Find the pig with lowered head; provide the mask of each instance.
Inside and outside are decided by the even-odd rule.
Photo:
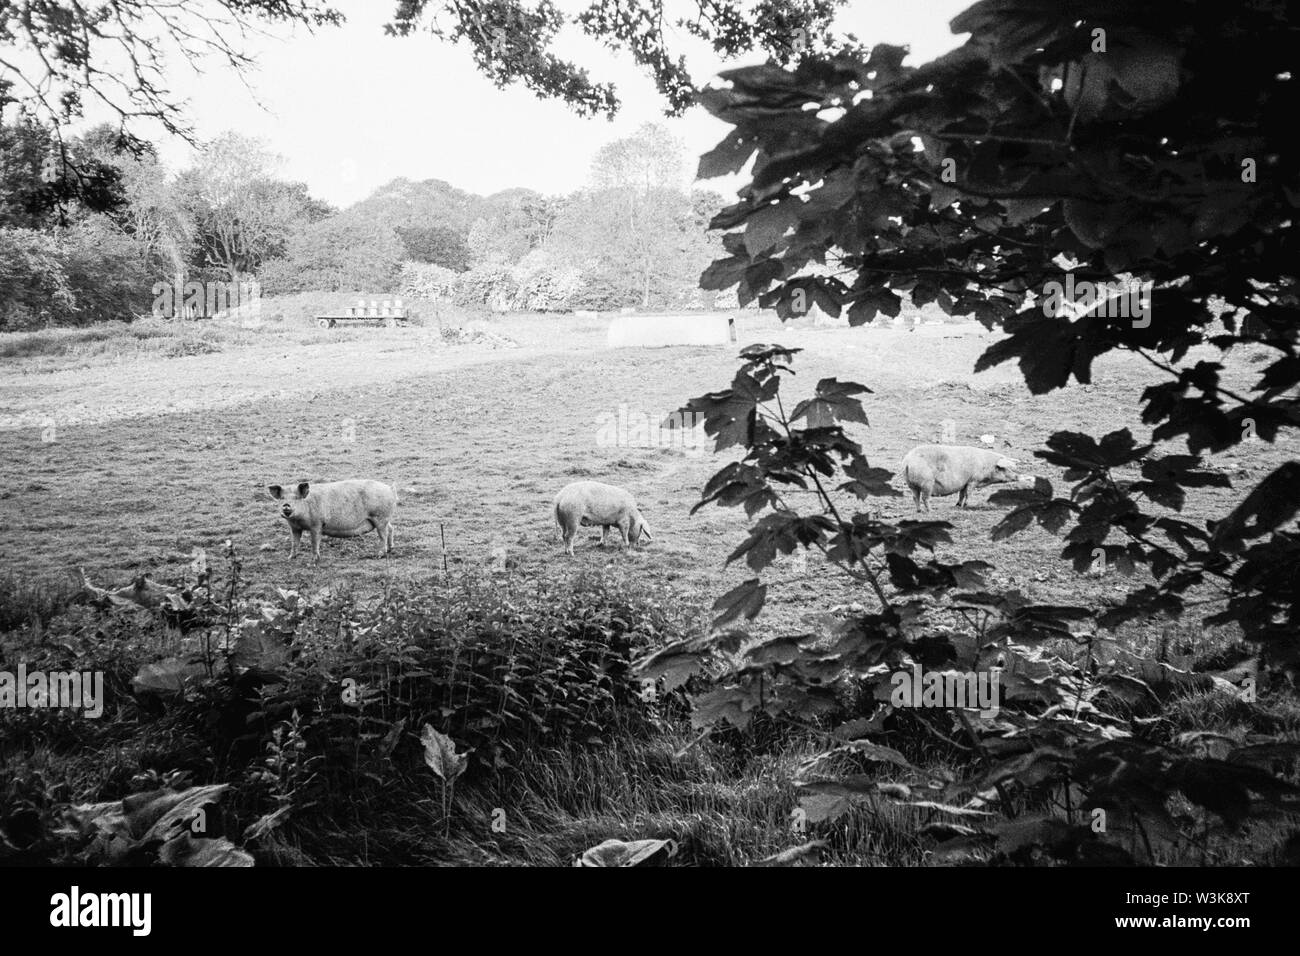
[[[1018,461],[991,450],[973,447],[927,444],[912,449],[902,460],[902,474],[914,497],[918,511],[929,511],[929,497],[958,494],[957,506],[966,507],[970,488],[994,484],[1013,483],[1025,484],[1033,481],[1032,476],[1022,476],[1016,470]]]
[[[580,525],[602,525],[601,546],[605,543],[606,535],[611,527],[618,527],[625,548],[637,542],[643,534],[648,542],[653,539],[632,495],[622,488],[595,481],[583,480],[567,484],[558,494],[555,500],[554,515],[568,553],[573,555],[573,540]]]
[[[391,552],[393,543],[392,517],[398,502],[396,493],[390,485],[374,480],[346,480],[335,482],[315,484],[303,482],[285,487],[277,484],[267,486],[271,496],[281,502],[281,515],[288,523],[292,534],[290,558],[296,556],[304,530],[310,534],[314,560],[319,561],[321,536],[340,537],[356,537],[374,530],[379,535],[381,557]]]

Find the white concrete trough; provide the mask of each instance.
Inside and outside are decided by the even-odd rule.
[[[658,347],[680,345],[727,345],[738,341],[734,316],[726,313],[664,313],[649,314],[618,315],[611,319],[608,335],[608,347]]]

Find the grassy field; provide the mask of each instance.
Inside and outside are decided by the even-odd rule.
[[[252,580],[269,587],[418,579],[447,567],[500,564],[519,578],[620,561],[648,579],[673,583],[694,600],[709,601],[745,570],[722,571],[725,557],[745,537],[741,513],[713,507],[688,515],[705,481],[724,461],[710,451],[609,444],[600,429],[621,414],[666,414],[693,396],[725,386],[735,371],[735,348],[604,349],[600,321],[536,316],[505,319],[493,327],[520,344],[513,349],[445,345],[426,330],[353,329],[310,344],[265,343],[216,355],[139,359],[127,365],[29,373],[10,361],[0,388],[0,414],[28,425],[0,431],[0,564],[26,576],[59,577],[83,565],[96,582],[119,583],[141,570],[162,576],[232,539]],[[771,318],[742,319],[742,343],[774,340],[804,349],[795,366],[803,393],[827,375],[867,384],[870,427],[851,426],[873,464],[893,469],[910,446],[938,439],[946,421],[964,445],[992,432],[1008,454],[1024,459],[1058,428],[1103,432],[1134,423],[1150,368],[1128,356],[1102,360],[1092,385],[1030,397],[1009,365],[973,378],[968,373],[992,336],[976,325],[780,329]],[[288,532],[265,485],[373,476],[398,489],[396,554],[380,561],[374,538],[326,541],[321,564],[287,560]],[[987,534],[1002,514],[979,493],[968,511],[939,499],[933,516],[955,524],[951,556],[988,558],[1036,600],[1057,601],[1121,591],[1125,582],[1085,577],[1052,560],[1061,544],[1037,529],[994,545]],[[594,532],[568,560],[555,540],[551,504],[558,488],[581,477],[624,485],[636,495],[656,537],[651,545],[628,553],[596,547]],[[826,602],[822,569],[790,567],[765,620],[779,627]],[[1253,455],[1228,453],[1215,463],[1238,482],[1255,480],[1286,457],[1287,449],[1260,444]],[[1223,512],[1237,491],[1192,491],[1186,513],[1193,521]],[[909,497],[879,501],[887,518],[912,513]],[[1059,484],[1051,469],[1029,466]]]
[[[488,576],[504,594],[525,593],[599,573],[668,601],[688,627],[703,628],[713,599],[753,572],[724,562],[746,534],[742,511],[711,507],[689,515],[707,478],[727,460],[707,451],[608,442],[603,428],[625,411],[657,417],[732,380],[739,345],[767,340],[798,348],[796,400],[827,376],[864,383],[870,426],[849,426],[873,464],[894,470],[909,447],[939,438],[947,423],[957,443],[974,444],[991,432],[1005,453],[1025,459],[1056,429],[1104,432],[1138,423],[1140,393],[1151,381],[1149,365],[1118,355],[1097,363],[1093,384],[1030,397],[1013,366],[971,377],[971,367],[994,337],[976,324],[783,328],[770,316],[741,316],[738,347],[607,350],[600,318],[518,316],[478,322],[493,334],[490,343],[454,344],[438,328],[315,330],[299,318],[268,329],[231,332],[217,352],[176,356],[140,353],[112,362],[89,361],[71,351],[7,358],[0,386],[0,566],[24,586],[66,588],[80,565],[98,586],[119,586],[144,571],[161,580],[185,578],[196,549],[218,556],[228,539],[241,558],[248,588],[269,596],[279,587],[317,593],[342,587],[361,595],[441,582],[444,570]],[[730,765],[724,748],[693,748],[681,728],[635,743],[614,735],[597,757],[583,748],[531,759],[530,836],[489,859],[476,841],[402,849],[407,817],[371,827],[364,814],[307,848],[285,845],[277,861],[560,862],[610,834],[694,831],[701,863],[745,862],[788,845],[789,769],[815,745],[793,738]],[[988,534],[1003,513],[979,490],[966,511],[938,498],[931,516],[954,524],[944,559],[984,558],[998,567],[993,583],[1019,588],[1037,602],[1095,604],[1124,594],[1132,583],[1113,575],[1083,576],[1055,558],[1063,543],[1038,528],[994,544]],[[399,492],[394,556],[376,557],[377,539],[325,540],[321,563],[288,559],[289,533],[265,486],[368,476],[392,483]],[[551,504],[558,488],[581,477],[623,485],[635,494],[654,533],[653,544],[629,552],[597,546],[598,529],[584,529],[571,559],[556,538]],[[864,596],[811,560],[778,564],[757,632],[801,630],[803,617]],[[847,862],[921,863],[912,822],[895,815],[835,837]],[[1214,460],[1241,488],[1295,453],[1294,446],[1258,444]],[[1226,511],[1240,490],[1192,489],[1183,515],[1197,522]],[[1177,626],[1175,654],[1201,653],[1222,639],[1187,622]],[[1170,635],[1167,624],[1147,621],[1122,636],[1139,651]],[[476,790],[461,811],[485,827],[499,796]],[[914,511],[910,496],[878,500],[885,518],[907,517]],[[1241,355],[1227,382],[1237,386],[1254,376],[1250,355]],[[1059,486],[1060,475],[1036,462],[1027,467]],[[117,791],[96,784],[97,799]]]

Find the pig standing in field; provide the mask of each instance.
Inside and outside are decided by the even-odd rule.
[[[312,485],[306,481],[286,489],[280,485],[269,485],[268,490],[273,498],[282,502],[281,514],[289,524],[292,536],[290,558],[296,555],[304,530],[310,533],[314,559],[319,562],[321,535],[336,537],[354,537],[376,530],[380,540],[380,557],[391,552],[393,541],[392,517],[398,502],[394,489],[387,484],[372,480],[346,480]]]
[[[637,542],[643,534],[648,542],[654,540],[631,494],[621,488],[595,481],[583,480],[566,485],[556,497],[554,512],[556,521],[569,554],[573,555],[573,540],[580,525],[602,525],[601,545],[603,546],[610,527],[618,526],[625,548]]]
[[[1018,462],[995,451],[973,447],[927,444],[912,449],[904,458],[902,464],[902,475],[913,492],[918,511],[929,511],[929,497],[958,494],[957,506],[965,508],[971,487],[1024,481],[1028,479],[1015,471]]]

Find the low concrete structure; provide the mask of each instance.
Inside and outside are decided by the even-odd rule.
[[[611,319],[608,336],[608,347],[656,347],[680,345],[728,345],[737,341],[734,316],[728,313],[665,313],[651,314],[619,315]]]

